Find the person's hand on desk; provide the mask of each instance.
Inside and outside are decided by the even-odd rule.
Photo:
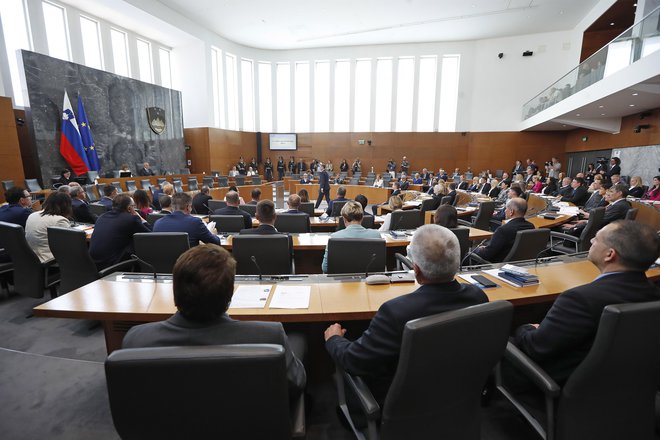
[[[324,333],[324,337],[325,341],[329,340],[330,338],[334,336],[338,336],[342,337],[346,334],[346,329],[343,329],[340,324],[336,323],[331,325],[326,329]]]
[[[216,222],[212,221],[211,221],[207,223],[206,226],[210,233],[214,235],[217,235]]]

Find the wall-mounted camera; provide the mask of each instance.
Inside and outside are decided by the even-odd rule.
[[[372,144],[372,140],[367,140],[367,143],[370,147]]]
[[[644,125],[638,125],[633,128],[634,133],[639,133],[644,129],[649,129],[651,126],[648,124],[642,124]]]

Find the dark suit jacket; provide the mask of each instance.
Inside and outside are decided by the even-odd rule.
[[[450,205],[453,205],[456,198],[457,194],[455,190],[451,191],[446,195],[451,197]]]
[[[497,198],[500,192],[500,188],[498,187],[493,187],[495,188],[492,188],[488,191],[487,196],[493,198]]]
[[[272,322],[242,321],[233,320],[226,313],[211,322],[198,322],[189,320],[178,312],[165,321],[154,322],[136,326],[130,329],[124,338],[122,348],[205,345],[246,344],[260,343],[280,345],[284,347],[290,394],[297,397],[304,388],[306,381],[306,374],[301,361],[296,358],[289,345],[288,340],[281,323]]]
[[[560,187],[559,187],[558,191],[558,195],[562,196],[562,197],[570,195],[573,191],[573,188],[569,185],[570,186]]]
[[[486,260],[492,262],[501,262],[506,256],[511,249],[515,240],[517,232],[520,230],[534,229],[534,225],[523,218],[514,218],[498,228],[493,235],[488,245],[483,248],[478,249],[475,253]]]
[[[481,186],[479,191],[481,194],[488,195],[489,191],[490,191],[491,187],[490,183],[486,183],[482,186]]]
[[[401,190],[393,190],[393,191],[391,195],[392,196],[396,196],[401,194]]]
[[[586,356],[593,343],[603,309],[606,305],[635,302],[655,301],[660,300],[660,288],[649,282],[643,272],[623,272],[604,276],[588,284],[571,289],[561,294],[556,300],[537,329],[529,324],[516,329],[514,342],[519,347],[549,373],[551,377],[561,384],[565,381]]]
[[[199,241],[206,243],[212,243],[220,245],[220,238],[209,231],[201,219],[186,214],[180,211],[175,211],[170,214],[157,220],[152,228],[154,232],[187,232],[189,241],[191,247],[199,245]]]
[[[585,203],[584,207],[584,211],[589,212],[589,211],[598,207],[604,206],[605,202],[604,198],[596,191],[592,193]]]
[[[90,223],[92,224],[96,222],[97,216],[90,211],[88,204],[86,201],[75,198],[72,201],[72,205],[74,220],[81,223]]]
[[[631,207],[631,205],[626,199],[621,199],[615,203],[611,204],[606,207],[605,213],[603,219],[602,227],[616,220],[624,219],[628,211]]]
[[[228,206],[215,210],[214,213],[216,215],[239,215],[243,216],[245,229],[252,228],[252,220],[250,214],[234,206]]]
[[[467,181],[462,181],[464,182],[460,182],[458,186],[458,189],[467,191],[469,189],[470,185],[471,184]]]
[[[201,192],[195,195],[192,200],[193,212],[197,214],[201,214],[206,215],[210,213],[208,206],[208,201],[212,199],[212,197],[206,194],[202,194]]]
[[[141,176],[154,176],[155,174],[153,170],[149,169],[142,168],[138,171],[138,175]]]
[[[377,399],[384,397],[396,371],[404,327],[408,321],[422,317],[488,302],[488,299],[482,290],[473,285],[463,284],[454,280],[448,283],[423,285],[412,293],[395,298],[384,303],[370,322],[369,328],[354,342],[344,337],[335,336],[326,341],[326,348],[333,360],[348,372],[360,376],[367,380]]]
[[[606,176],[609,177],[616,174],[620,175],[621,174],[620,167],[619,165],[614,165],[610,170],[606,172]]]
[[[27,217],[34,211],[30,210],[32,209],[24,208],[17,204],[9,204],[11,205],[0,206],[0,221],[16,224],[21,226],[25,229]]]
[[[293,243],[292,236],[286,233],[279,232],[275,227],[267,224],[260,224],[259,227],[255,228],[244,229],[240,231],[240,235],[287,235],[289,242],[289,253],[293,256]],[[305,214],[304,212],[300,214]]]
[[[583,206],[589,198],[589,194],[587,190],[584,186],[579,186],[573,190],[573,192],[566,195],[561,198],[561,201],[570,202],[577,206]]]
[[[323,192],[324,194],[329,192],[330,188],[329,180],[329,176],[327,172],[323,171],[318,174],[319,182],[319,187]]]
[[[401,191],[402,190],[408,190],[409,186],[409,182],[406,180],[407,181],[400,182]]]
[[[108,211],[112,209],[112,206],[113,200],[107,197],[103,196],[97,203],[98,203],[105,206]]]
[[[628,195],[632,197],[639,198],[643,197],[644,191],[643,187],[635,187],[631,189],[630,188]]]
[[[90,255],[99,268],[103,268],[117,263],[132,253],[132,239],[134,233],[146,232],[150,232],[152,226],[142,221],[141,217],[125,212],[119,212],[115,210],[111,210],[98,218],[91,237],[89,249]]]

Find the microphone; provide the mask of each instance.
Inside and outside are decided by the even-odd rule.
[[[375,262],[377,256],[376,253],[373,253],[369,262],[366,267],[365,272],[365,278],[369,276],[369,270],[374,262]]]
[[[250,258],[253,263],[257,269],[259,276],[259,281],[263,280],[262,279],[262,271],[259,265],[255,256],[253,254]]]
[[[157,273],[154,266],[153,265],[138,257],[138,256],[134,254],[130,254],[130,257],[134,259],[143,265],[148,267],[153,273],[154,282],[155,281],[157,280]]]
[[[475,253],[475,251],[488,239],[483,239],[485,240],[482,240],[475,246],[471,249],[461,261],[460,266],[463,266],[463,263],[468,260],[469,257]]]
[[[203,203],[201,204],[207,209],[207,213],[210,215],[212,212],[212,211],[208,206],[207,204]]]
[[[367,285],[371,285],[390,284],[391,280],[389,276],[382,274],[369,275],[369,270],[376,259],[377,255],[376,253],[373,253],[369,262],[366,267],[365,272],[365,282]]]

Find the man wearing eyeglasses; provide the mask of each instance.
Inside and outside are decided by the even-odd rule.
[[[8,190],[4,194],[7,205],[0,207],[0,221],[16,224],[25,228],[27,218],[32,212],[32,199],[30,193],[26,190],[20,187],[13,187]]]

